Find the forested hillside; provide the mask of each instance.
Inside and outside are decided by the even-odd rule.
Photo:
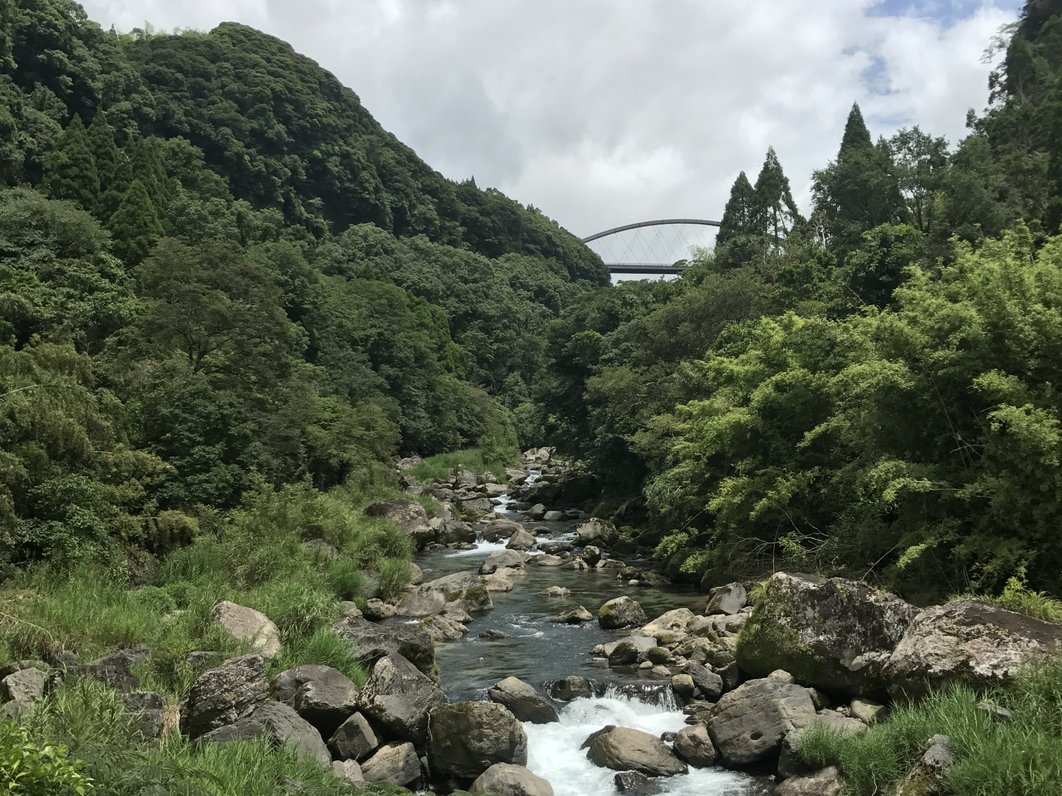
[[[300,482],[324,490],[352,479],[376,478],[376,466],[398,453],[430,454],[473,446],[505,456],[516,444],[516,414],[528,418],[528,388],[544,365],[544,328],[576,295],[608,281],[600,260],[560,226],[498,193],[443,178],[380,126],[348,87],[279,40],[237,24],[175,35],[105,32],[68,0],[1,1],[0,10],[0,211],[0,569],[35,560],[77,563],[99,559],[114,567],[183,544],[249,494]]]
[[[672,284],[632,283],[582,296],[549,328],[549,370],[538,389],[539,422],[562,446],[590,460],[617,505],[638,494],[641,502],[622,515],[636,541],[655,548],[673,574],[709,583],[786,568],[853,574],[925,597],[972,590],[995,592],[1007,583],[1052,591],[1062,590],[1062,549],[1057,542],[1062,490],[1062,405],[1057,386],[1062,350],[1062,203],[1062,5],[1055,0],[1031,0],[999,53],[987,110],[969,118],[969,136],[953,144],[913,128],[874,141],[857,105],[846,120],[836,158],[815,173],[811,216],[801,218],[779,161],[772,150],[754,182],[740,173],[725,209],[716,249]]]

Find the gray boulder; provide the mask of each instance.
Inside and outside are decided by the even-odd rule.
[[[709,615],[721,614],[726,615],[734,615],[747,605],[747,592],[742,584],[736,582],[711,589],[704,614]]]
[[[0,703],[12,703],[16,712],[21,712],[44,697],[48,677],[47,673],[36,667],[32,667],[14,671],[0,680]]]
[[[634,796],[653,796],[662,793],[663,789],[658,781],[651,779],[644,774],[636,771],[624,771],[616,774],[613,779],[615,788],[618,792],[630,794]]]
[[[407,786],[419,779],[421,775],[421,765],[414,744],[406,742],[384,745],[370,758],[361,764],[361,771],[364,781],[368,783],[389,783],[402,787]]]
[[[949,738],[943,735],[934,735],[929,741],[927,748],[921,758],[907,773],[896,789],[895,796],[935,796],[943,792],[942,785],[946,773],[955,761],[955,752]]]
[[[477,701],[435,706],[428,716],[428,754],[432,773],[461,780],[474,780],[496,763],[527,765],[527,736],[517,718],[502,704]]]
[[[604,629],[617,629],[644,625],[646,621],[646,615],[640,604],[628,596],[623,596],[608,601],[601,606],[598,613],[599,624]]]
[[[333,773],[338,777],[354,784],[361,784],[365,782],[364,777],[359,764],[353,760],[337,760],[332,763]]]
[[[372,504],[365,508],[364,512],[366,516],[383,519],[397,526],[408,534],[419,547],[430,541],[435,532],[429,525],[426,511],[420,503],[414,500],[402,499],[396,499]]]
[[[711,740],[707,728],[704,724],[695,724],[684,728],[677,733],[673,745],[674,752],[682,760],[692,766],[700,768],[714,765],[718,758],[718,753]]]
[[[521,528],[511,535],[505,547],[510,550],[526,551],[532,548],[536,543],[536,537],[531,533],[525,529]]]
[[[358,699],[360,711],[391,737],[411,741],[421,746],[427,738],[428,713],[431,709],[447,702],[446,696],[435,683],[404,658],[397,654],[384,657],[377,661]]]
[[[363,760],[375,749],[379,746],[379,740],[366,718],[360,713],[354,713],[345,720],[335,731],[330,738],[327,745],[333,756],[340,760]]]
[[[810,775],[793,777],[776,786],[772,792],[773,796],[841,796],[843,784],[839,770],[835,767],[830,767]]]
[[[493,796],[554,796],[554,792],[549,782],[533,773],[523,766],[505,763],[496,763],[483,772],[470,786],[469,792],[475,794],[489,794]]]
[[[737,767],[749,765],[777,754],[785,734],[808,726],[817,717],[808,689],[797,685],[760,679],[750,681],[721,697],[712,714],[709,726],[709,736],[728,766]]]
[[[506,549],[493,551],[481,565],[478,574],[485,575],[492,574],[502,569],[523,567],[532,556],[521,550]]]
[[[420,617],[441,613],[452,607],[471,612],[487,611],[493,608],[493,603],[485,584],[479,576],[464,572],[457,572],[428,582],[415,587],[405,594],[396,607],[396,614],[400,616]]]
[[[419,626],[430,634],[434,642],[438,643],[455,641],[461,638],[467,631],[467,626],[448,615],[435,614],[427,617],[420,622]]]
[[[592,518],[577,527],[576,531],[577,543],[582,546],[591,545],[607,545],[615,541],[617,534],[615,526],[610,522],[597,518]]]
[[[155,692],[141,691],[123,693],[119,695],[126,712],[135,717],[137,728],[146,739],[155,740],[162,738],[166,716],[166,703],[162,696]]]
[[[356,617],[349,617],[333,624],[333,632],[351,645],[356,656],[367,668],[384,656],[398,654],[415,665],[426,676],[434,678],[436,674],[434,643],[430,634],[416,625],[396,624],[381,625]]]
[[[959,683],[981,690],[1007,684],[1024,665],[1062,652],[1062,625],[1046,622],[990,604],[974,600],[963,600],[928,608],[919,612],[888,660],[884,673],[890,694],[895,698],[921,698],[929,689]]]
[[[322,735],[327,738],[350,716],[356,711],[358,702],[358,687],[345,675],[332,667],[323,667],[324,671],[318,676],[308,680],[294,693],[291,704],[299,715],[319,730]]]
[[[475,518],[489,514],[494,510],[489,498],[485,497],[475,497],[477,498],[466,499],[458,501],[459,509],[463,517]]]
[[[589,698],[600,695],[604,689],[593,681],[581,676],[568,676],[546,684],[547,693],[554,699],[565,702],[580,698]]]
[[[507,677],[486,692],[489,699],[506,707],[520,721],[527,721],[537,724],[544,724],[560,720],[558,714],[548,699],[527,683],[515,677]]]
[[[838,693],[871,696],[884,691],[883,668],[917,612],[914,607],[895,596],[854,581],[777,573],[768,580],[764,596],[757,604],[742,631],[736,651],[737,660],[742,669],[754,676],[765,676],[778,668],[791,672],[799,682]]]
[[[604,645],[605,652],[610,666],[630,665],[637,663],[647,655],[650,650],[656,647],[655,639],[642,636],[632,636],[616,642]]]
[[[724,683],[722,677],[701,664],[695,663],[689,663],[685,671],[692,679],[695,686],[702,696],[709,700],[717,700],[724,691]]]
[[[560,624],[579,624],[592,621],[594,617],[584,606],[576,606],[576,607],[566,610],[553,617],[550,621]]]
[[[588,759],[596,765],[618,771],[637,771],[648,776],[669,776],[686,773],[687,767],[659,738],[639,730],[621,727],[613,727],[593,734],[589,739]]]
[[[678,608],[665,613],[646,624],[637,631],[639,634],[656,638],[664,634],[684,634],[688,626],[695,617],[693,612],[687,608]]]
[[[287,745],[293,747],[301,754],[315,759],[327,766],[331,766],[331,756],[318,731],[294,711],[290,706],[274,701],[268,701],[260,704],[247,715],[230,724],[224,725],[199,737],[200,742],[223,743],[238,740],[268,739],[274,745]]]
[[[193,682],[180,709],[180,728],[182,733],[193,739],[226,725],[230,725],[247,715],[269,697],[269,685],[266,678],[263,658],[257,655],[247,655],[228,660],[216,668],[204,672]]]

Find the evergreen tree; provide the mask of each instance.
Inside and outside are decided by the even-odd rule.
[[[140,178],[134,178],[108,225],[114,239],[114,251],[124,261],[135,264],[144,259],[157,239],[163,232],[163,227],[153,201]]]
[[[54,151],[50,153],[46,160],[45,187],[54,198],[75,201],[88,210],[95,209],[99,197],[100,185],[95,163],[86,130],[79,116],[75,115],[62,134]]]
[[[113,129],[110,125],[104,111],[98,110],[87,130],[88,145],[94,160],[99,185],[98,200],[94,209],[98,217],[107,218],[111,214],[106,211],[104,198],[112,187],[117,173],[120,152],[115,142]]]
[[[842,259],[860,246],[864,233],[882,224],[895,223],[904,219],[905,209],[893,160],[887,143],[883,140],[873,145],[858,105],[853,106],[848,118],[837,159],[822,170],[816,172],[813,189],[815,209],[822,220],[829,248]]]
[[[171,195],[171,188],[168,173],[165,166],[159,139],[151,137],[141,139],[133,145],[131,155],[131,171],[133,179],[140,181],[150,197],[160,218],[169,203]]]
[[[754,222],[757,232],[767,237],[776,246],[802,221],[791,192],[789,181],[784,172],[772,146],[768,151],[754,188]]]
[[[735,268],[745,264],[755,257],[760,248],[756,233],[756,222],[755,217],[757,204],[756,193],[743,170],[736,179],[731,189],[730,196],[725,207],[716,239],[716,264],[723,268]]]

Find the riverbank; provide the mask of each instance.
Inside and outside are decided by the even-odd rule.
[[[417,462],[404,462],[406,495],[364,505],[365,524],[341,546],[322,538],[284,542],[269,553],[274,579],[308,556],[331,592],[321,607],[292,600],[282,619],[202,593],[193,609],[173,608],[158,625],[199,628],[198,635],[156,633],[146,645],[141,626],[85,631],[114,645],[106,656],[90,662],[67,655],[72,628],[36,628],[37,638],[65,639],[3,669],[3,709],[27,728],[28,738],[8,730],[3,741],[27,754],[32,741],[68,741],[100,794],[143,792],[117,789],[99,772],[177,766],[172,783],[192,783],[205,794],[291,792],[331,794],[395,787],[558,796],[622,792],[709,796],[821,794],[886,792],[864,786],[921,777],[943,793],[1050,793],[1062,727],[1040,718],[1044,705],[1062,700],[1062,676],[1012,682],[1026,669],[1060,654],[1061,627],[971,599],[923,609],[855,582],[778,573],[763,584],[725,583],[707,595],[666,581],[645,561],[624,561],[611,551],[616,529],[565,502],[569,466],[540,449],[503,473],[413,477]],[[366,544],[362,537],[377,538],[382,553],[418,548],[410,587],[390,588],[357,568],[359,588],[339,594],[341,565]],[[972,739],[987,739],[1010,755],[1012,774],[998,773],[991,790],[947,790],[950,776],[969,782],[981,755]],[[213,571],[244,572],[254,550],[235,544],[214,551]],[[147,605],[153,592],[119,592],[112,599]],[[254,777],[240,780],[240,760],[259,759]],[[924,753],[955,764],[928,769],[917,763]],[[953,736],[927,750],[926,730]],[[185,566],[187,591],[206,583]],[[83,717],[96,715],[105,731],[90,731]],[[1011,693],[1023,707],[1004,721]],[[109,613],[81,614],[92,625]]]

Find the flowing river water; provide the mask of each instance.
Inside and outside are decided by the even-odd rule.
[[[513,591],[492,594],[494,609],[474,618],[462,640],[436,646],[442,686],[454,702],[485,698],[486,690],[509,675],[517,677],[542,690],[552,681],[574,674],[600,683],[605,692],[599,697],[575,700],[559,708],[561,722],[541,725],[523,724],[528,737],[528,768],[551,783],[556,796],[590,796],[615,794],[614,771],[592,765],[580,747],[589,734],[610,724],[643,730],[655,735],[683,729],[685,716],[675,701],[668,682],[636,669],[610,669],[590,653],[596,645],[629,635],[629,631],[603,631],[596,621],[580,625],[554,624],[549,618],[579,604],[595,613],[604,601],[627,594],[639,601],[650,619],[679,606],[703,611],[705,596],[675,586],[644,588],[626,586],[613,570],[580,572],[530,564],[524,576],[515,577]],[[658,780],[656,793],[678,796],[758,796],[766,791],[761,781],[720,768],[690,769],[690,774]],[[474,550],[433,552],[418,559],[427,579],[461,571],[475,571],[491,552],[504,548],[504,543],[480,542]],[[536,522],[527,524],[541,539],[558,540],[572,538],[575,522]],[[549,598],[541,592],[553,585],[569,588],[572,594],[562,598]],[[523,521],[519,515],[506,513],[508,502],[503,499],[497,511],[512,520]],[[505,637],[492,640],[479,635],[491,630]]]

